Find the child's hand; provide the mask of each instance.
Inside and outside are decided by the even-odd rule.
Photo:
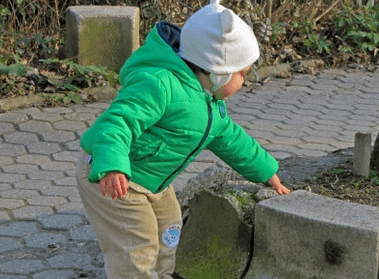
[[[275,189],[275,190],[279,195],[286,194],[290,193],[291,191],[283,185],[281,183],[279,177],[275,174],[270,180],[269,178],[268,184]]]
[[[108,196],[107,189],[113,199],[117,199],[117,197],[121,198],[127,194],[128,184],[128,180],[124,173],[118,172],[110,172],[105,175],[100,181],[100,188],[104,197]]]

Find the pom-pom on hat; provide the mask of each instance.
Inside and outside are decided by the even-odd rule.
[[[220,83],[221,81],[217,82],[218,76],[223,80],[222,85],[226,84],[231,78],[230,74],[238,72],[253,64],[259,57],[259,47],[253,31],[247,24],[232,11],[219,4],[221,0],[211,0],[209,5],[205,6],[190,17],[181,30],[180,46],[179,55],[183,58],[189,61],[203,69],[212,73],[215,78],[213,82]],[[225,80],[228,80],[225,84]]]

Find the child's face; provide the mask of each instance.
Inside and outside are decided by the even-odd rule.
[[[226,100],[228,97],[233,95],[237,93],[241,88],[248,71],[253,67],[249,66],[244,69],[243,70],[233,74],[232,78],[231,79],[227,84],[220,88],[214,93],[214,97],[219,100]]]

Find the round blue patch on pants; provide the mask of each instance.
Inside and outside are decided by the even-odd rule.
[[[167,247],[172,248],[176,247],[178,245],[180,236],[181,228],[182,227],[178,224],[173,224],[175,225],[172,225],[165,230],[162,235],[162,241]]]

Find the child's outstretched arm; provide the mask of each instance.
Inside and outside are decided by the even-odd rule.
[[[128,186],[128,180],[125,174],[124,174],[120,172],[108,172],[100,181],[100,186],[103,196],[105,197],[109,194],[106,192],[109,192],[114,200],[118,198],[117,197],[121,198],[127,194]]]
[[[270,186],[274,188],[275,190],[279,195],[286,194],[290,193],[290,190],[283,185],[282,184],[280,181],[279,177],[275,174],[274,176],[270,178],[267,182]]]

